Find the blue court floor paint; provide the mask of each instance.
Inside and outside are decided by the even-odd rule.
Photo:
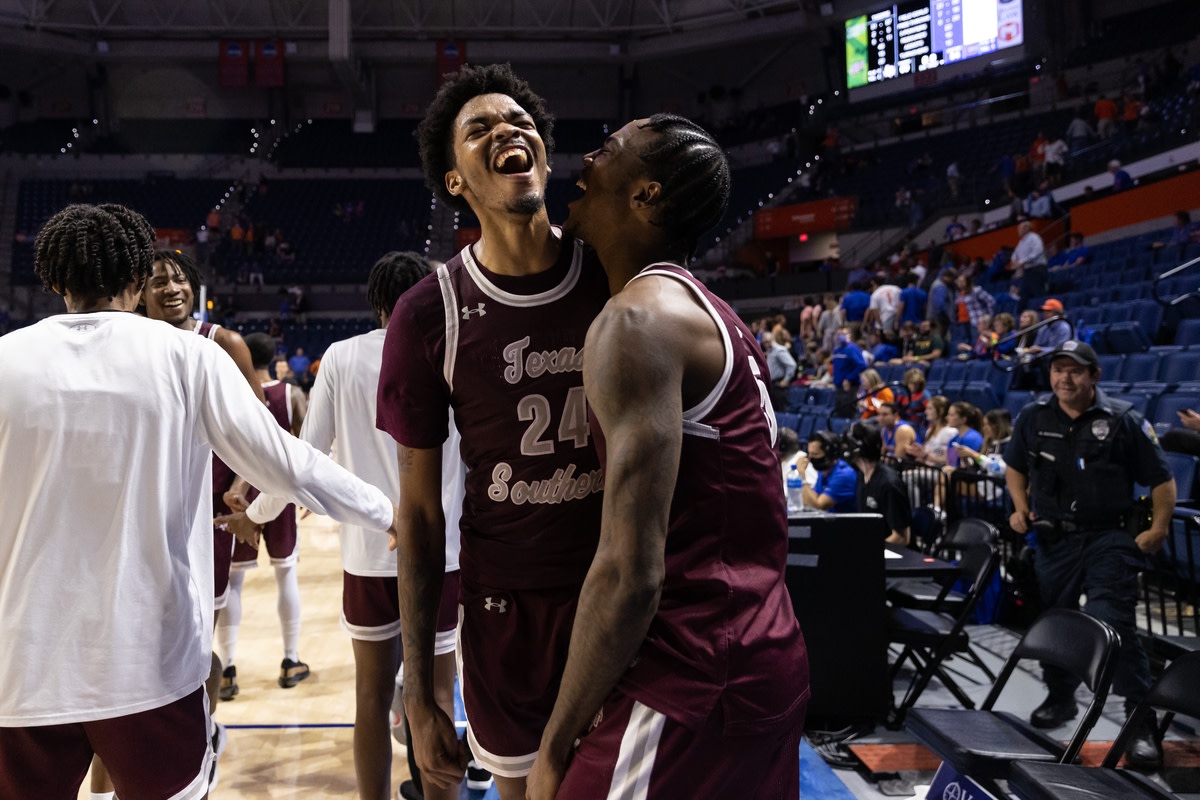
[[[855,800],[855,796],[837,776],[833,769],[810,747],[807,742],[802,740],[800,747],[800,798],[816,798],[823,800]]]

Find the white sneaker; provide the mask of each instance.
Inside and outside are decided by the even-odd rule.
[[[493,785],[494,781],[492,774],[487,770],[482,767],[473,759],[468,762],[466,774],[467,785],[468,789],[479,791],[486,791]]]

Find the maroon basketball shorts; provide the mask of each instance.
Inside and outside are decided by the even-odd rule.
[[[500,777],[522,778],[529,772],[558,691],[565,662],[578,599],[578,587],[511,591],[473,585],[464,578],[461,591],[458,654],[459,679],[467,718],[467,735],[475,760],[482,766]]]
[[[235,538],[231,532],[214,528],[213,534],[214,550],[214,608],[219,610],[225,608],[227,604],[229,589],[229,579]]]
[[[399,635],[401,631],[398,598],[398,581],[396,577],[373,577],[359,576],[343,572],[343,598],[342,625],[354,639],[362,641],[384,641]],[[445,574],[444,578],[435,639],[435,656],[454,652],[458,618],[459,572],[455,570]]]
[[[298,538],[295,504],[288,504],[278,517],[264,525],[261,538],[265,544],[272,566],[292,566],[298,561]],[[257,566],[258,548],[239,541],[235,541],[231,565],[233,569],[249,569]]]
[[[720,714],[716,713],[698,729],[689,729],[617,690],[612,693],[595,718],[592,729],[581,739],[557,795],[574,800],[674,800],[678,798],[737,798],[741,800],[796,800],[799,796],[799,746],[803,725],[803,716],[772,734],[733,737],[723,736]]]
[[[95,753],[104,761],[118,797],[134,800],[141,798],[184,800],[204,797],[208,790],[212,756],[207,696],[202,686],[187,696],[165,706],[125,716],[89,722],[19,728],[0,728],[0,798],[38,798],[42,800],[75,800]]]

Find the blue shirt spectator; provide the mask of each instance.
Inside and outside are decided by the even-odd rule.
[[[1130,174],[1123,169],[1119,160],[1113,158],[1108,165],[1108,170],[1113,176],[1113,184],[1112,188],[1113,192],[1119,192],[1133,187],[1133,180]]]
[[[935,281],[930,290],[926,318],[932,322],[938,322],[945,330],[954,319],[953,313],[954,295],[953,285],[957,277],[957,272],[951,269],[943,272],[939,279]]]
[[[832,377],[835,388],[842,389],[845,382],[849,381],[852,390],[857,388],[862,371],[868,368],[861,348],[849,338],[848,332],[843,329],[837,336],[837,345],[832,355]]]
[[[848,464],[844,461],[839,459],[829,471],[819,471],[813,490],[818,497],[824,495],[832,498],[834,503],[832,509],[826,509],[836,513],[855,513],[857,509],[857,472]]]
[[[925,318],[928,302],[928,293],[919,287],[916,276],[910,273],[905,279],[905,287],[900,294],[901,308],[898,317],[898,323],[911,322],[917,324]]]
[[[851,285],[851,289],[843,298],[841,304],[846,322],[861,323],[870,304],[870,295],[862,289],[861,284],[856,283]]]

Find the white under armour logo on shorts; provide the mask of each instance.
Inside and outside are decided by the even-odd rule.
[[[492,597],[488,595],[485,599],[484,609],[488,611],[497,610],[501,613],[506,613],[507,599],[500,599],[494,601]]]

